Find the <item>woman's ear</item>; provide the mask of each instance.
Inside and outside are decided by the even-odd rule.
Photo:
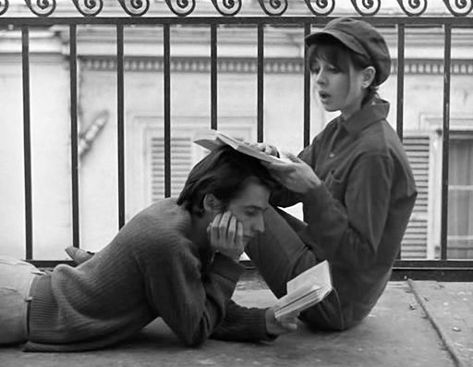
[[[220,200],[216,198],[213,194],[205,194],[203,201],[203,206],[205,211],[211,213],[217,213],[223,210],[223,206]]]
[[[363,79],[362,84],[363,88],[368,88],[373,82],[375,78],[376,73],[376,69],[372,66],[367,66],[363,71]]]

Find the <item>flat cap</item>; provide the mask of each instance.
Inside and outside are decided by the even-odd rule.
[[[391,64],[391,60],[388,47],[384,38],[372,25],[364,21],[346,17],[342,17],[331,21],[320,31],[310,34],[304,39],[307,46],[315,44],[330,37],[334,38],[343,44],[349,49],[356,53],[363,55],[369,58],[376,71],[375,84],[380,85],[387,79],[390,73]]]

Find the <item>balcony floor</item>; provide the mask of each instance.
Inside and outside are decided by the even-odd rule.
[[[233,343],[210,340],[197,350],[183,347],[162,321],[158,320],[151,324],[135,339],[106,350],[83,353],[46,353],[42,354],[22,352],[20,348],[3,348],[0,352],[0,367],[30,366],[34,367],[77,366],[224,366],[228,367],[237,366],[349,366],[375,367],[421,366],[473,366],[473,283],[441,283],[430,281],[390,282],[385,292],[373,311],[365,321],[353,329],[340,333],[313,333],[301,325],[297,332],[283,336],[269,344],[255,344]],[[246,279],[239,283],[234,298],[242,304],[253,306],[265,306],[271,304],[275,297],[258,280]]]

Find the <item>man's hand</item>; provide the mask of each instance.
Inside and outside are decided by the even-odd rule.
[[[287,162],[264,163],[271,173],[273,177],[277,180],[284,186],[290,190],[298,193],[305,194],[312,189],[320,185],[321,181],[310,166],[299,158],[289,153],[285,154],[289,161]]]
[[[298,313],[289,314],[279,319],[275,319],[274,308],[268,308],[265,313],[266,327],[267,333],[276,336],[294,331],[298,329],[297,322]]]
[[[230,211],[225,211],[227,212],[217,214],[207,228],[208,233],[212,250],[213,250],[231,258],[237,262],[244,251],[243,226]]]

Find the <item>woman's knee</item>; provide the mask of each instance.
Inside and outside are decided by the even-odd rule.
[[[323,301],[304,311],[300,314],[300,319],[312,329],[316,330],[333,331],[342,331],[349,328],[345,318],[343,312],[337,291],[334,289]]]
[[[328,315],[320,312],[316,310],[309,309],[301,313],[300,320],[306,324],[311,330],[316,331],[343,331],[349,328],[344,323],[342,315],[338,314]]]

